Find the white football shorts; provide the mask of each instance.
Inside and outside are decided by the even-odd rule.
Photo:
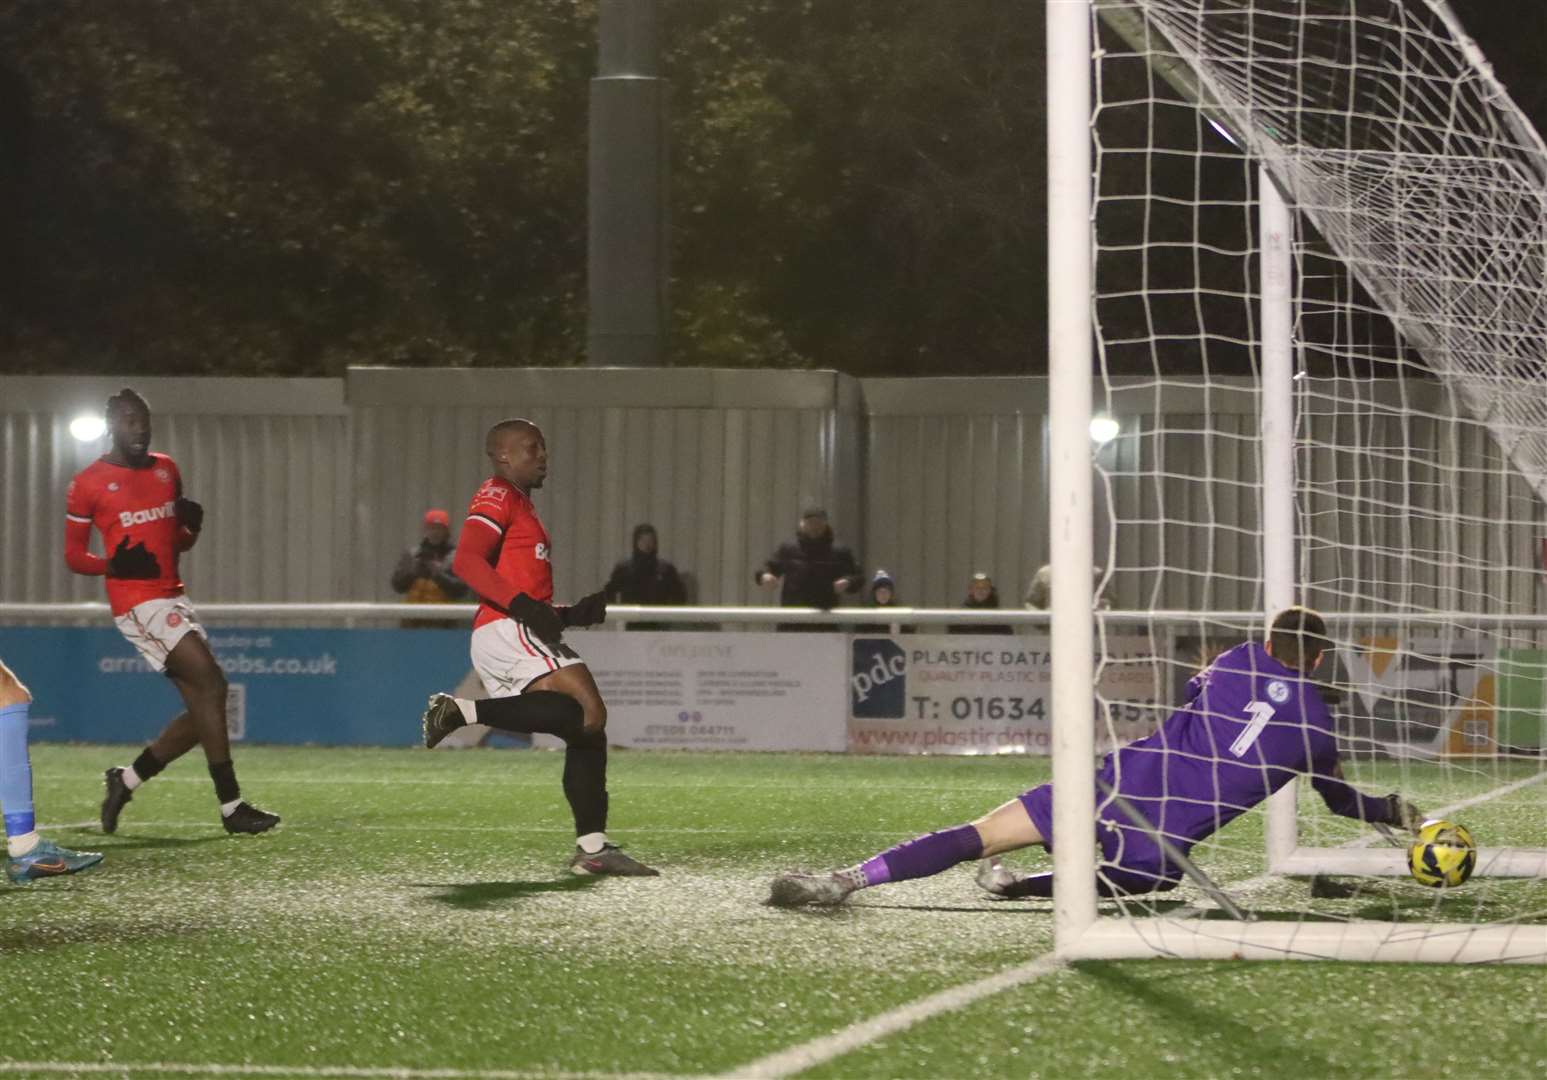
[[[118,629],[155,671],[165,673],[168,655],[188,633],[196,633],[207,641],[208,637],[186,595],[172,598],[158,598],[142,602],[114,619]]]
[[[470,652],[472,663],[488,695],[493,698],[520,695],[534,679],[565,667],[585,663],[572,648],[564,644],[550,645],[543,642],[524,623],[505,617],[474,629],[471,638]]]

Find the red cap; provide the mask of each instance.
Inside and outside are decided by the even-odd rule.
[[[423,519],[424,526],[434,525],[438,525],[449,528],[449,516],[446,510],[440,509],[430,509],[425,512]]]

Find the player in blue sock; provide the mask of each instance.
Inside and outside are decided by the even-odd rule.
[[[32,792],[32,778],[28,745],[28,718],[32,699],[28,690],[4,664],[0,661],[0,809],[3,813],[7,847],[6,874],[12,882],[22,884],[41,878],[75,873],[95,865],[103,859],[102,854],[70,851],[42,838],[36,831]]]
[[[1188,700],[1154,733],[1107,756],[1097,775],[1106,787],[1123,796],[1152,827],[1146,831],[1119,813],[1098,783],[1097,832],[1102,851],[1097,883],[1099,895],[1114,896],[1166,891],[1177,886],[1183,871],[1163,853],[1154,833],[1167,837],[1182,853],[1265,799],[1297,775],[1306,774],[1333,814],[1415,831],[1423,817],[1416,807],[1394,794],[1381,798],[1361,794],[1342,779],[1331,714],[1309,679],[1329,645],[1322,616],[1298,606],[1279,613],[1272,622],[1268,643],[1248,642],[1226,652],[1188,684]],[[1038,843],[1052,850],[1052,787],[1049,783],[1026,792],[975,821],[906,841],[854,866],[826,875],[785,874],[773,880],[769,902],[778,906],[838,904],[857,889],[932,875],[970,859],[989,858]],[[1018,876],[989,861],[979,872],[978,884],[996,896],[1051,897],[1052,873]]]

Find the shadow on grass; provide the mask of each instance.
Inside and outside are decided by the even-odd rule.
[[[1381,921],[1427,923],[1455,923],[1459,929],[1470,923],[1521,923],[1535,925],[1547,922],[1547,910],[1524,910],[1524,905],[1517,899],[1507,897],[1451,896],[1437,890],[1434,894],[1409,897],[1391,897],[1379,903],[1370,903],[1357,912],[1357,918]]]
[[[1037,901],[986,899],[980,903],[951,905],[941,904],[914,904],[865,902],[853,906],[857,909],[957,913],[1024,914],[1052,914],[1051,902]]]
[[[184,941],[209,931],[205,926],[188,924],[167,925],[138,922],[91,921],[59,925],[39,924],[32,926],[0,930],[0,953],[37,952],[78,945],[120,946],[165,941]]]
[[[453,884],[418,883],[412,887],[437,890],[428,899],[462,910],[483,910],[542,893],[579,891],[595,886],[600,878],[573,876],[567,878],[542,881],[481,882]]]
[[[1246,909],[1252,921],[1261,922],[1334,923],[1346,923],[1351,921],[1350,916],[1334,913],[1325,913],[1294,910],[1278,910]],[[1211,921],[1236,921],[1232,915],[1224,910],[1211,908],[1197,912],[1195,918]]]
[[[1227,1013],[1195,1003],[1190,991],[1195,968],[1175,975],[1133,977],[1116,964],[1109,962],[1084,962],[1074,965],[1079,972],[1118,996],[1128,999],[1134,1010],[1149,1014],[1156,1028],[1178,1033],[1195,1048],[1195,1055],[1187,1064],[1188,1075],[1225,1075],[1237,1062],[1220,1059],[1220,1051],[1238,1047],[1252,1059],[1292,1063],[1295,1076],[1336,1076],[1334,1062],[1302,1040],[1287,1041],[1274,1036],[1272,1030],[1234,1020]],[[1205,1051],[1205,1046],[1219,1049]]]
[[[192,837],[143,836],[131,835],[126,837],[117,835],[105,835],[96,829],[81,828],[63,831],[72,836],[69,845],[81,850],[98,850],[109,854],[122,851],[179,848],[233,839],[224,832]]]

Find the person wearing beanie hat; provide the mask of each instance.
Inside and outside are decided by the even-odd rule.
[[[451,603],[462,599],[468,594],[467,586],[451,570],[456,548],[451,542],[449,514],[443,509],[428,509],[422,517],[422,536],[419,543],[406,549],[389,579],[393,590],[402,595],[406,603]],[[414,625],[440,625],[434,621],[413,620]]]
[[[608,602],[660,606],[679,606],[687,603],[686,588],[675,566],[670,562],[659,557],[657,529],[649,523],[641,523],[634,527],[631,554],[615,565],[604,589]]]
[[[828,611],[837,606],[840,595],[857,593],[861,583],[861,569],[849,547],[836,544],[826,511],[819,507],[808,507],[801,516],[795,541],[781,544],[770,558],[754,572],[754,582],[765,588],[780,587],[780,605],[788,607],[812,607]],[[809,626],[788,623],[779,629],[814,631],[839,629],[835,626]]]
[[[873,609],[895,608],[899,606],[895,579],[886,569],[878,569],[873,576],[866,590],[866,599],[869,607]],[[893,632],[893,625],[885,623],[866,623],[855,627],[854,632],[860,634],[885,635]],[[913,627],[909,626],[896,627],[899,633],[913,633]]]
[[[962,602],[962,607],[969,609],[997,609],[1001,607],[997,590],[991,577],[987,573],[977,572],[969,581],[967,595]],[[956,634],[997,635],[1014,634],[1014,629],[1006,624],[952,624],[947,631]]]
[[[896,585],[894,578],[884,569],[878,569],[873,576],[868,589],[867,598],[871,607],[888,607],[897,606]]]

